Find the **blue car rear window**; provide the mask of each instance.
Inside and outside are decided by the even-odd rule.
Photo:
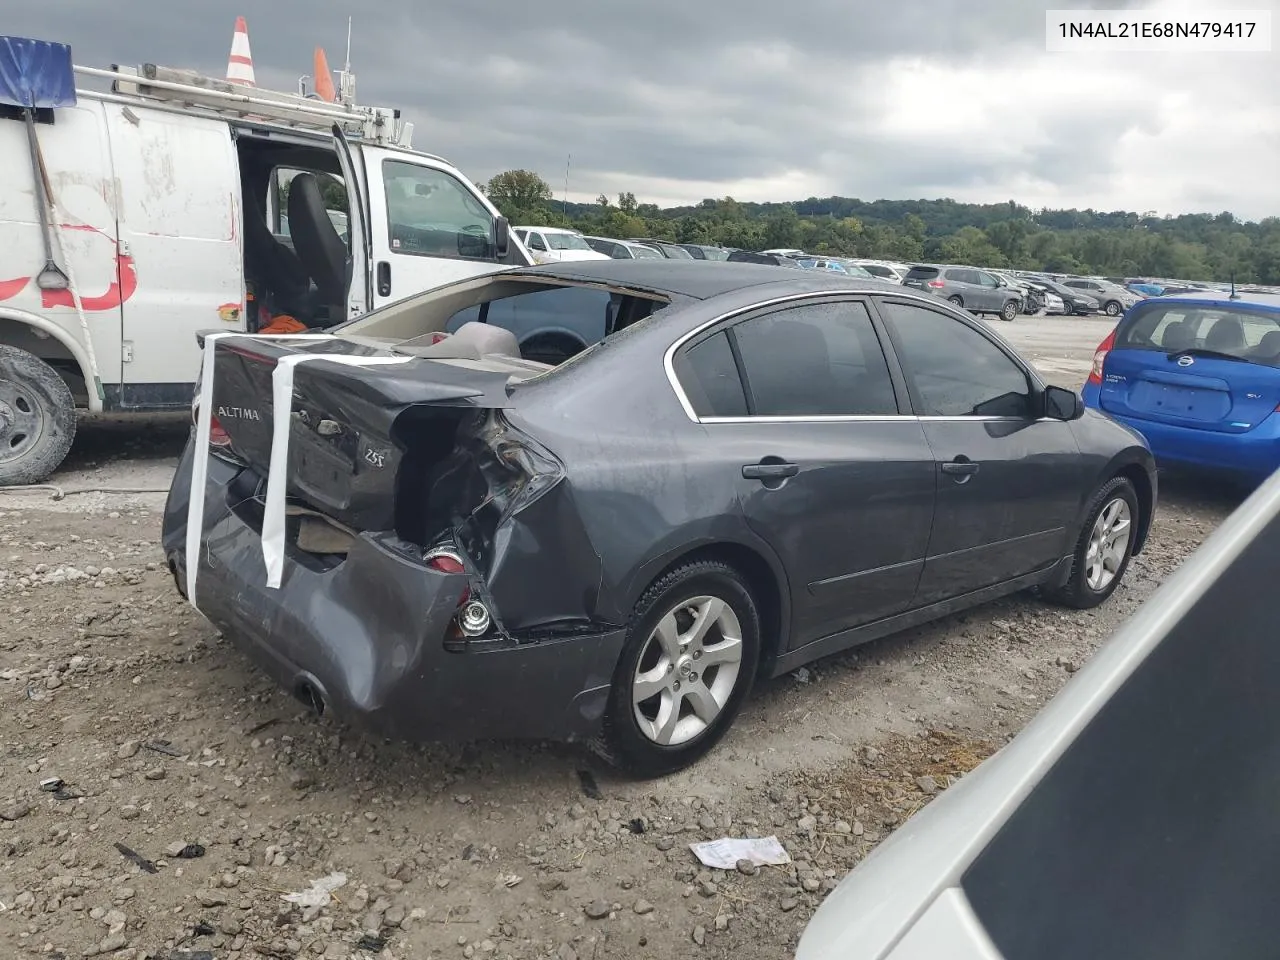
[[[1280,312],[1250,308],[1246,305],[1231,307],[1212,305],[1170,303],[1135,311],[1117,333],[1115,349],[1147,349],[1170,353],[1195,350],[1210,351],[1265,365],[1280,366]]]

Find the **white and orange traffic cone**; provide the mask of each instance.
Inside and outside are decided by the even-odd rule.
[[[243,16],[237,16],[225,79],[232,82],[252,86],[256,85],[246,21]]]

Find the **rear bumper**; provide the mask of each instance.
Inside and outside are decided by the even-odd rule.
[[[1163,466],[1183,465],[1211,471],[1234,474],[1256,479],[1266,478],[1280,466],[1280,418],[1273,414],[1249,432],[1232,434],[1180,426],[1114,414],[1100,407],[1100,391],[1098,385],[1088,384],[1082,392],[1086,405],[1139,432],[1147,441],[1158,463]]]
[[[211,456],[205,504],[205,529],[196,589],[198,609],[291,694],[321,697],[327,712],[390,738],[423,741],[507,738],[584,739],[597,733],[625,631],[519,643],[503,640],[474,644],[465,652],[448,651],[442,643],[466,581],[462,575],[437,572],[421,563],[421,551],[388,533],[361,534],[344,561],[330,568],[290,546],[279,590],[267,588],[259,534],[252,522],[233,509],[230,487],[240,470]],[[163,549],[181,587],[186,583],[185,536],[193,448],[188,444],[171,488],[163,526]]]

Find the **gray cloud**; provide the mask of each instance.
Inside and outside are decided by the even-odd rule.
[[[537,170],[558,186],[568,153],[573,153],[575,192],[594,193],[593,182],[624,183],[628,177],[719,184],[804,173],[838,193],[870,198],[935,195],[1028,178],[1081,189],[1104,183],[1116,170],[1114,146],[1127,130],[1151,122],[1141,104],[1118,95],[1038,127],[1031,112],[1001,120],[996,134],[1010,141],[1003,150],[991,150],[990,131],[976,131],[974,138],[910,144],[875,129],[887,111],[916,109],[927,126],[929,104],[889,103],[881,96],[887,62],[901,56],[973,66],[1034,56],[1044,49],[1044,8],[1016,0],[915,0],[909,11],[847,0],[808,0],[803,6],[767,0],[647,0],[643,3],[565,0],[551,6],[498,0],[380,0],[366,13],[332,0],[192,8],[177,17],[171,3],[147,0],[112,6],[92,0],[60,0],[9,14],[8,31],[66,40],[81,63],[156,61],[222,73],[235,14],[247,16],[259,81],[289,90],[310,67],[313,46],[325,45],[332,67],[341,64],[348,10],[356,14],[352,52],[362,101],[400,105],[416,125],[415,144],[450,158],[477,180],[516,165]],[[1136,7],[1136,0],[1091,0],[1087,8]]]

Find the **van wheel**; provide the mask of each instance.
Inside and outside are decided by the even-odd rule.
[[[1139,518],[1139,504],[1132,482],[1124,477],[1115,477],[1102,486],[1094,495],[1075,549],[1071,574],[1063,587],[1047,593],[1048,598],[1063,605],[1078,609],[1088,609],[1100,605],[1114,592],[1126,571],[1130,560]]]
[[[76,432],[76,413],[72,393],[62,377],[51,367],[30,353],[11,346],[0,344],[0,486],[33,484],[44,480],[61,464],[71,447]]]
[[[610,763],[637,777],[659,777],[689,766],[713,748],[732,723],[754,683],[760,650],[760,622],[756,605],[742,577],[728,565],[715,561],[700,561],[677,568],[654,583],[638,601],[613,681],[600,738],[592,746],[593,751]]]

